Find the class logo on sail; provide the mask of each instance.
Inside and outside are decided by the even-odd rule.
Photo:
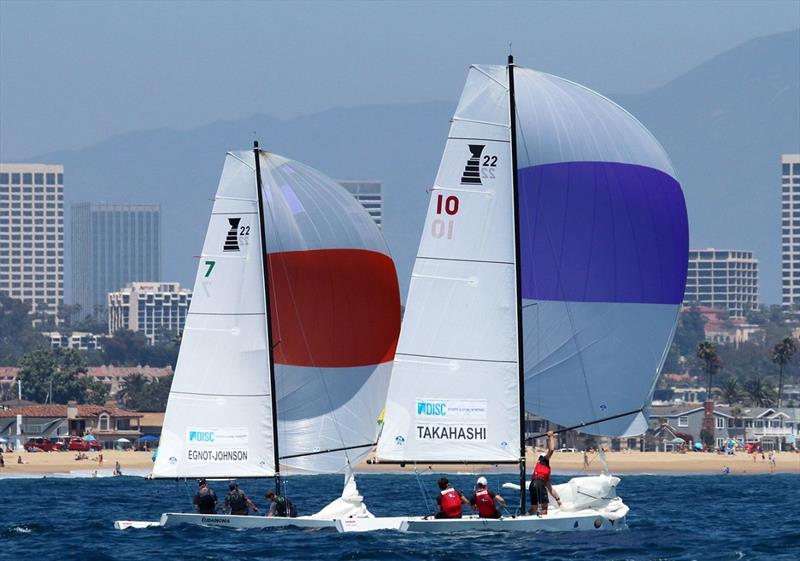
[[[468,185],[482,185],[480,170],[480,162],[483,150],[485,149],[485,145],[469,144],[469,148],[471,155],[467,161],[461,178],[461,184]]]
[[[224,244],[223,249],[224,252],[236,252],[240,251],[238,231],[239,233],[239,224],[241,220],[241,217],[236,217],[234,218],[228,218],[228,220],[230,227],[227,233]]]

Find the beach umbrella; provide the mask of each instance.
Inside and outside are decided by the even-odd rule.
[[[121,443],[128,443],[132,442],[128,439],[123,437],[116,440],[116,442]]]
[[[695,442],[694,447],[699,450],[701,450],[703,447],[702,443],[698,442]]]
[[[685,441],[684,439],[679,437],[675,437],[669,442],[676,444],[684,443]]]
[[[89,441],[96,441],[96,438],[92,435],[90,434],[83,437],[83,440],[88,442]]]
[[[149,435],[145,435],[138,439],[140,443],[141,442],[154,442],[159,440],[159,437],[158,437],[154,435],[147,434]]]
[[[5,443],[9,441],[4,437],[1,437],[0,435],[0,443]]]

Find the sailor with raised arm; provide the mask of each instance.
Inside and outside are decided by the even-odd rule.
[[[548,492],[555,498],[559,506],[561,506],[561,501],[559,496],[554,489],[550,481],[551,472],[550,463],[550,459],[554,452],[555,448],[555,434],[552,430],[547,433],[548,439],[548,450],[546,454],[540,456],[533,471],[532,478],[529,489],[531,506],[530,510],[530,514],[547,515],[549,501]]]

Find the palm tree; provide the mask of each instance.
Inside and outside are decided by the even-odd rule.
[[[741,397],[741,388],[736,377],[732,376],[722,385],[721,392],[724,399],[728,404],[732,405],[738,402]]]
[[[790,362],[797,349],[794,339],[790,337],[786,337],[777,344],[775,346],[772,351],[772,362],[779,365],[779,380],[777,402],[777,407],[780,408],[782,404],[782,382],[784,366]]]
[[[749,397],[752,405],[762,407],[767,407],[771,405],[775,397],[775,390],[770,386],[760,377],[756,377],[749,380],[745,385],[745,390]]]
[[[707,400],[711,401],[711,392],[713,379],[713,375],[719,371],[722,367],[722,363],[713,344],[707,341],[704,341],[698,345],[696,355],[703,363],[703,369],[708,377],[707,396]]]
[[[125,406],[137,410],[141,407],[142,401],[148,385],[148,380],[140,373],[133,373],[125,378],[117,394],[117,399]]]

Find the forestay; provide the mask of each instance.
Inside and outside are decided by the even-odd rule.
[[[253,152],[241,152],[227,155],[217,191],[194,286],[193,300],[187,317],[177,364],[168,402],[158,455],[153,471],[154,477],[239,477],[270,476],[274,474],[266,324],[255,173]]]
[[[503,67],[472,67],[457,108],[432,193],[412,278],[387,401],[385,424],[377,451],[380,459],[404,461],[515,461],[519,453],[518,375],[511,154],[507,70]]]

